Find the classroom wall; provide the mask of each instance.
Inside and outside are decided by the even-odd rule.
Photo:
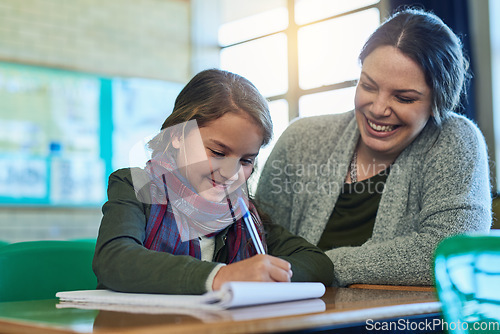
[[[138,76],[184,82],[190,75],[190,2],[185,0],[7,0],[0,0],[0,56],[2,60],[78,70],[114,76]]]
[[[493,100],[493,89],[492,52],[490,34],[491,27],[489,17],[490,11],[488,1],[480,1],[468,0],[471,35],[471,41],[473,50],[474,60],[473,66],[475,81],[475,91],[476,115],[478,124],[485,138],[488,149],[490,164],[490,172],[492,180],[492,190],[495,194],[498,190],[498,185],[500,181],[498,177],[497,167],[495,162],[498,155],[498,146],[495,139],[495,124]]]
[[[191,14],[190,1],[185,0],[0,0],[0,61],[67,69],[113,77],[132,77],[151,78],[184,83],[191,77],[191,35],[190,28]],[[100,207],[90,208],[77,208],[9,206],[2,205],[0,209],[0,239],[12,242],[28,240],[53,239],[91,238],[96,236],[101,217]]]

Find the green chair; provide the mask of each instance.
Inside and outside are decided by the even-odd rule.
[[[434,265],[434,273],[437,293],[442,305],[443,321],[443,328],[450,333],[500,333],[500,234],[493,233],[489,235],[465,235],[450,237],[439,244],[435,252]]]
[[[71,241],[77,241],[90,242],[94,244],[95,247],[96,241],[98,239],[94,238],[79,238],[77,239],[71,239]]]
[[[2,247],[9,244],[9,242],[1,240],[0,241],[0,247]]]
[[[0,302],[29,300],[54,299],[57,291],[64,291],[90,289],[96,289],[97,281],[91,267],[95,243],[84,241],[30,241],[9,244],[0,248]]]

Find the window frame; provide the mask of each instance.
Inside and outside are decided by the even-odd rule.
[[[220,51],[232,47],[264,38],[278,34],[285,33],[287,40],[288,80],[288,90],[283,94],[275,95],[265,97],[270,101],[274,101],[283,99],[288,102],[289,114],[289,121],[299,117],[299,101],[302,96],[353,87],[357,85],[358,79],[350,80],[308,89],[302,89],[299,84],[298,32],[302,28],[308,26],[358,13],[373,8],[378,8],[380,15],[380,23],[385,17],[384,13],[388,12],[388,0],[382,0],[371,5],[359,7],[355,9],[300,25],[295,22],[295,0],[287,0],[288,19],[289,23],[286,29],[267,34],[226,45],[220,45]]]

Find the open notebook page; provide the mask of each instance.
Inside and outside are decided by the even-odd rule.
[[[321,297],[325,292],[325,286],[321,283],[285,283],[251,282],[229,282],[224,284],[220,290],[206,293],[202,295],[176,295],[160,294],[126,293],[107,290],[88,290],[59,292],[55,295],[60,299],[61,303],[67,302],[78,303],[92,303],[170,307],[196,308],[207,309],[223,309],[255,305],[307,299]]]

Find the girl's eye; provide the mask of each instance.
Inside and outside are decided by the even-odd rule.
[[[401,96],[396,96],[396,99],[401,103],[409,104],[415,102],[415,99],[411,98],[409,98]]]
[[[210,149],[209,147],[208,149],[212,155],[212,156],[217,157],[224,157],[225,155],[224,153]]]
[[[243,166],[247,166],[255,164],[254,163],[254,161],[250,159],[242,159],[240,160]]]
[[[226,154],[222,152],[215,150],[211,149],[207,147],[207,149],[210,153],[212,157],[218,158],[222,158],[226,157]],[[255,164],[254,163],[254,159],[240,159],[240,161],[243,166],[247,166]]]

